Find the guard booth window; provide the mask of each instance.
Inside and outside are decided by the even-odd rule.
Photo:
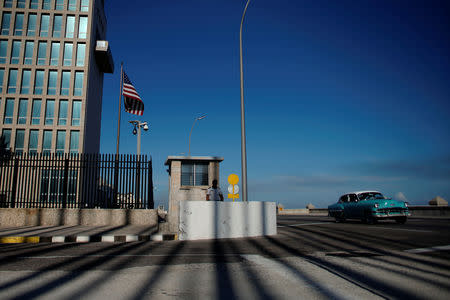
[[[201,162],[182,162],[181,171],[181,186],[208,186],[208,169],[209,163]]]

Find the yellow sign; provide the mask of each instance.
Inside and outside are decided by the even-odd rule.
[[[236,185],[239,181],[239,179],[238,175],[234,174],[230,174],[228,177],[228,182],[232,185]]]
[[[228,194],[228,198],[232,198],[235,199],[239,198],[239,194]]]

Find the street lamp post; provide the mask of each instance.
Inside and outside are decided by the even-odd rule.
[[[201,120],[205,118],[206,118],[206,114],[204,115],[203,115],[194,119],[194,121],[190,131],[189,138],[189,143],[188,141],[189,146],[187,147],[189,147],[188,152],[188,156],[190,156],[190,151],[191,137],[192,131],[196,122],[196,121]]]
[[[128,122],[134,125],[133,134],[136,135],[137,133],[137,153],[138,157],[140,155],[141,139],[141,128],[145,129],[144,130],[144,131],[148,131],[149,127],[147,122],[142,122],[135,120],[131,121]]]
[[[242,199],[244,202],[248,202],[247,193],[247,170],[246,149],[246,145],[245,122],[245,117],[244,94],[243,69],[242,41],[242,32],[243,24],[247,8],[249,4],[250,0],[248,0],[244,9],[241,21],[240,28],[240,81],[241,103],[241,158],[242,180]]]

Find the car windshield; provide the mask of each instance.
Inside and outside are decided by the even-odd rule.
[[[358,199],[359,197],[360,201],[365,200],[384,199],[386,199],[381,193],[375,192],[368,192],[366,193],[362,193],[358,194]]]

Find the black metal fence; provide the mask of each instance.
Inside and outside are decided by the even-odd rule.
[[[0,157],[0,207],[5,208],[112,208],[154,209],[152,174],[152,161],[145,155],[126,155],[102,154],[19,154],[9,153]]]

